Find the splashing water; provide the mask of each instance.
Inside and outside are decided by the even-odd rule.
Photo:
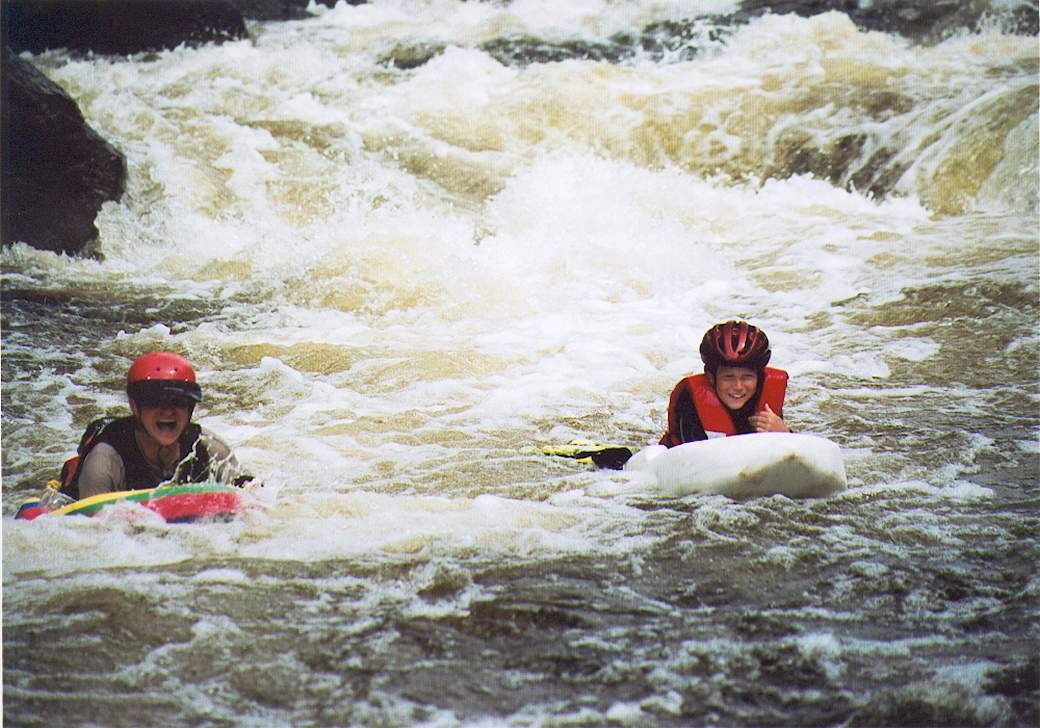
[[[61,724],[550,725],[851,724],[1022,725],[1037,721],[1037,58],[1036,39],[991,26],[926,44],[861,26],[837,11],[807,18],[777,13],[734,23],[732,3],[497,3],[399,2],[313,7],[309,20],[251,24],[249,40],[116,60],[45,53],[31,60],[75,98],[90,123],[128,157],[128,194],[99,213],[101,260],[71,259],[17,245],[3,252],[4,718],[22,726],[45,716]],[[659,498],[632,477],[529,454],[533,446],[586,437],[640,447],[661,435],[670,386],[700,365],[695,345],[711,323],[744,316],[769,332],[776,363],[793,375],[785,415],[794,430],[827,436],[843,446],[852,488],[830,500]],[[124,412],[123,376],[139,352],[174,348],[195,362],[206,397],[195,418],[233,444],[238,458],[266,480],[268,506],[227,524],[168,526],[114,508],[92,519],[12,521],[17,504],[55,474],[90,419]]]

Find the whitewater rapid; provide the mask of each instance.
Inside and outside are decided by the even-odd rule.
[[[76,57],[59,51],[28,58],[76,100],[89,123],[128,157],[128,193],[98,214],[100,259],[67,258],[17,245],[2,251],[4,719],[12,724],[423,725],[1027,725],[1036,718],[1037,576],[1037,42],[997,22],[928,43],[857,26],[847,14],[772,15],[724,25],[734,2],[475,3],[391,0],[359,6],[313,7],[307,20],[250,24],[248,40],[120,58]],[[763,327],[791,381],[785,415],[793,429],[834,439],[844,450],[850,490],[829,500],[660,498],[643,479],[540,455],[540,447],[580,437],[640,448],[661,436],[670,387],[700,366],[696,345],[708,325],[739,316]],[[88,520],[13,522],[12,513],[54,475],[94,416],[123,413],[125,368],[139,352],[174,349],[194,361],[206,398],[195,415],[265,481],[264,506],[231,523],[168,527],[120,510]],[[630,43],[618,61],[587,56],[649,26],[691,20],[658,51]]]

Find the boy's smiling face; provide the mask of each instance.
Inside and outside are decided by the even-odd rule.
[[[755,369],[722,365],[718,367],[713,377],[709,374],[715,391],[721,402],[730,410],[738,410],[745,405],[755,394],[758,383],[758,375]]]

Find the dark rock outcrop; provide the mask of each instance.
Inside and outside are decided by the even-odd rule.
[[[0,245],[22,242],[41,249],[67,253],[90,252],[98,234],[94,221],[102,203],[122,197],[127,173],[125,158],[88,126],[74,101],[63,90],[15,53],[26,51],[34,53],[61,48],[76,52],[123,55],[240,38],[247,34],[242,12],[229,0],[3,0],[2,96],[0,100],[2,163],[0,186]]]
[[[99,0],[91,2],[83,0],[4,0],[3,8],[7,41],[15,52],[28,51],[35,53],[58,48],[109,55],[123,55],[174,48],[182,44],[190,45],[246,37],[245,23],[241,13],[230,0]]]
[[[2,176],[0,180],[0,244],[23,242],[40,249],[69,253],[81,252],[95,241],[98,233],[94,221],[102,203],[120,198],[125,188],[126,166],[124,157],[88,126],[74,101],[58,86],[48,79],[31,64],[15,56],[5,47],[2,68],[2,136],[0,140]]]

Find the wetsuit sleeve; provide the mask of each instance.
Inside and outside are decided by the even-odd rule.
[[[679,426],[679,437],[682,443],[694,442],[708,439],[688,391],[683,391],[677,403],[677,410]]]
[[[95,445],[81,463],[78,481],[79,495],[80,499],[105,493],[126,490],[125,469],[122,459],[114,448],[106,443],[101,442]]]
[[[680,444],[708,439],[688,391],[684,386],[670,399],[670,406],[674,408],[677,425],[677,432],[667,431],[659,443],[670,447],[674,444]]]
[[[233,484],[244,479],[251,479],[252,476],[245,472],[239,463],[228,445],[221,439],[213,433],[203,428],[200,435],[200,441],[209,454],[210,460],[209,465],[210,477],[217,482],[228,484]]]

